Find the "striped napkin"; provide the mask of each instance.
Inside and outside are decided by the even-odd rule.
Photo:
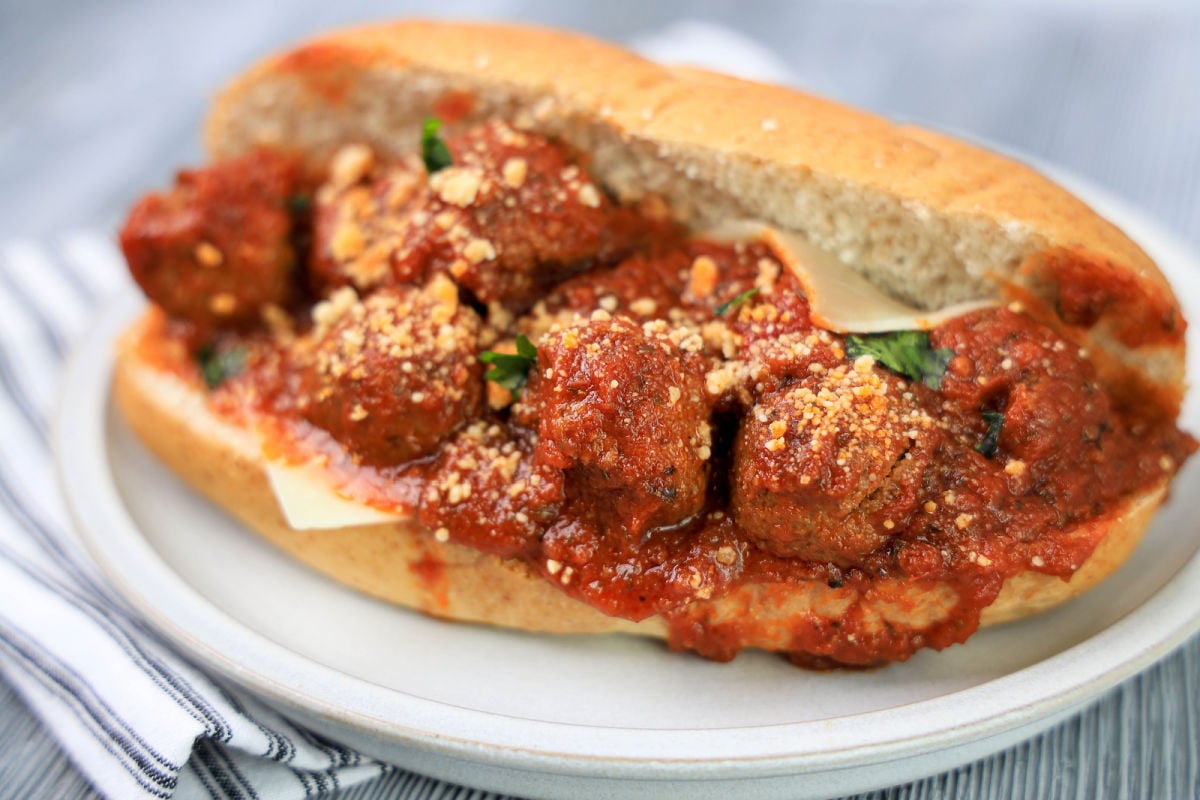
[[[33,243],[0,244],[0,671],[51,731],[80,770],[101,793],[113,798],[296,798],[322,796],[356,784],[372,783],[353,793],[355,799],[459,796],[464,790],[387,766],[300,729],[250,696],[206,676],[159,638],[109,589],[72,533],[54,469],[50,424],[60,368],[73,340],[82,335],[97,310],[129,285],[124,262],[110,236],[87,232],[63,237],[47,247]],[[633,42],[633,48],[656,60],[704,66],[753,79],[788,82],[788,67],[767,47],[721,25],[683,19]]]
[[[71,530],[54,468],[51,427],[58,375],[65,355],[99,308],[127,285],[125,266],[111,238],[90,232],[64,237],[48,248],[24,242],[0,246],[0,671],[48,727],[77,766],[100,792],[111,798],[296,798],[320,796],[388,774],[389,797],[427,796],[429,780],[407,780],[395,770],[303,730],[249,696],[204,675],[148,629],[105,584]],[[393,793],[397,786],[409,786],[412,791]]]

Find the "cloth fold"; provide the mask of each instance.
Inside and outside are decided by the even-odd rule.
[[[322,796],[396,771],[392,768],[301,729],[249,695],[215,681],[187,661],[147,627],[107,585],[73,533],[54,468],[53,425],[57,378],[64,359],[96,310],[125,286],[125,270],[113,243],[104,235],[80,232],[46,246],[15,242],[0,249],[0,671],[53,733],[81,771],[101,793],[113,798],[297,798]]]

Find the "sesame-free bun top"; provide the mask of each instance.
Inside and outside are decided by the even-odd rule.
[[[262,144],[300,153],[313,175],[321,172],[335,148],[349,141],[366,142],[386,156],[412,151],[424,118],[436,113],[452,123],[496,116],[565,140],[590,156],[589,171],[623,200],[659,193],[679,218],[699,229],[732,218],[754,218],[801,234],[895,295],[924,309],[1026,289],[1020,297],[1043,297],[1052,308],[1056,291],[1039,268],[1063,252],[1092,270],[1108,271],[1139,295],[1101,315],[1084,338],[1106,357],[1097,362],[1106,383],[1128,382],[1131,368],[1169,414],[1177,411],[1182,395],[1183,359],[1182,322],[1171,290],[1153,262],[1131,239],[1064,189],[1023,164],[936,133],[900,124],[789,89],[752,83],[694,69],[661,66],[617,47],[575,34],[528,27],[408,21],[336,32],[271,58],[239,77],[218,97],[207,126],[207,142],[213,158],[230,158]],[[1140,329],[1165,328],[1131,340],[1131,315]]]

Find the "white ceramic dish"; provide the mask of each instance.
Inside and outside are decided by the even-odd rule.
[[[246,687],[314,729],[390,762],[457,782],[526,796],[651,797],[824,797],[895,784],[965,763],[1035,734],[1162,656],[1200,628],[1200,460],[1191,462],[1141,548],[1115,576],[1084,598],[1039,617],[978,634],[966,645],[872,672],[807,673],[762,653],[745,653],[726,666],[667,652],[657,643],[630,638],[541,637],[434,621],[372,600],[333,584],[282,556],[177,482],[141,448],[110,406],[111,343],[142,305],[131,295],[108,313],[74,358],[67,374],[57,431],[61,473],[82,536],[117,589],[165,635],[203,664]],[[1172,280],[1191,320],[1200,320],[1200,264],[1168,234],[1123,203],[1076,181],[1065,181],[1144,245]],[[1186,402],[1184,426],[1200,430],[1200,395],[1193,391]],[[1189,374],[1200,375],[1200,342],[1189,336]]]

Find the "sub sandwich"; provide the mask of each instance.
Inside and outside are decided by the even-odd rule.
[[[1196,442],[1175,426],[1183,394],[1184,322],[1170,287],[1142,249],[1071,194],[1025,166],[936,133],[900,125],[790,90],[656,63],[582,36],[528,28],[404,21],[328,35],[260,63],[220,93],[206,126],[210,164],[180,173],[174,188],[142,198],[121,231],[121,247],[150,305],[119,343],[113,391],[128,424],[170,469],[254,531],[317,570],[367,593],[441,618],[551,633],[635,633],[722,661],[749,647],[778,651],[804,667],[873,666],[964,641],[979,628],[1054,607],[1095,585],[1128,558]]]

